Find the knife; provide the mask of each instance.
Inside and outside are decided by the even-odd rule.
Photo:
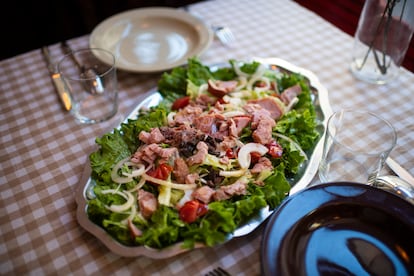
[[[93,68],[87,68],[83,65],[81,65],[81,64],[74,54],[74,52],[67,42],[63,41],[62,43],[61,41],[61,47],[64,53],[69,55],[69,56],[75,64],[81,74],[82,78],[86,78],[91,80],[82,82],[82,84],[86,90],[87,91],[93,94],[102,94],[105,90],[103,86],[101,78],[96,72]]]
[[[42,47],[42,53],[47,65],[53,84],[58,95],[59,96],[64,109],[67,111],[70,111],[72,107],[72,102],[71,97],[69,91],[70,91],[66,83],[61,76],[56,70],[53,62],[50,56],[50,54],[49,50],[47,46],[43,46],[45,47]]]
[[[390,157],[389,157],[386,159],[386,163],[392,171],[402,179],[409,183],[409,184],[414,185],[414,177],[406,170],[394,160]]]

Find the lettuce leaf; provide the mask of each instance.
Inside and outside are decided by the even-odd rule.
[[[158,82],[158,92],[165,98],[174,97],[172,98],[177,98],[181,96],[185,96],[186,92],[187,80],[187,69],[183,67],[175,67],[170,73],[164,72]]]
[[[159,207],[151,217],[148,227],[144,229],[142,236],[135,238],[135,242],[139,244],[144,244],[151,247],[156,248],[162,248],[177,242],[180,236],[180,229],[185,227],[185,223],[180,220],[177,211],[169,207],[161,205]]]
[[[122,138],[122,134],[119,130],[115,129],[112,133],[108,133],[104,135],[100,138],[96,138],[95,142],[101,147],[96,151],[90,154],[89,158],[91,166],[92,172],[92,177],[98,182],[111,183],[111,171],[113,164],[114,164],[130,155],[130,150],[129,152],[128,146]]]

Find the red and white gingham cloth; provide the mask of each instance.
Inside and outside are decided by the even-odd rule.
[[[153,260],[146,257],[126,258],[115,255],[93,236],[79,227],[75,215],[76,206],[74,194],[89,154],[93,149],[95,138],[116,126],[136,103],[139,96],[156,86],[159,74],[135,74],[118,71],[120,104],[117,116],[111,120],[100,124],[84,126],[76,124],[71,115],[62,111],[39,49],[0,62],[0,263],[0,274],[11,275],[73,274],[78,275],[102,274],[179,275],[201,275],[219,265],[235,275],[260,275],[260,245],[263,226],[252,234],[213,248],[199,249],[164,260]],[[394,125],[398,133],[398,144],[390,155],[414,175],[414,74],[403,69],[400,78],[389,85],[381,86],[364,83],[353,78],[348,69],[354,39],[308,10],[289,0],[219,0],[202,2],[191,6],[190,10],[200,13],[208,23],[229,26],[233,31],[238,42],[232,48],[226,47],[215,40],[207,52],[200,57],[207,64],[221,63],[231,58],[240,59],[278,57],[314,72],[329,92],[329,100],[334,111],[344,108],[362,108],[380,114]],[[69,41],[73,48],[87,47],[89,36],[83,36]],[[50,47],[54,58],[63,55],[56,43]]]

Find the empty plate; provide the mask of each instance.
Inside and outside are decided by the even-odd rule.
[[[182,10],[171,8],[141,8],[127,11],[110,17],[102,22],[92,31],[90,39],[90,47],[94,47],[103,48],[114,53],[117,60],[117,68],[132,72],[157,72],[167,70],[185,64],[188,58],[201,55],[208,48],[211,43],[213,38],[213,34],[210,28],[197,18]],[[105,62],[104,57],[99,57]]]

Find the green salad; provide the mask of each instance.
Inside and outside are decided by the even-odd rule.
[[[90,220],[104,229],[119,243],[130,246],[145,246],[161,249],[182,241],[184,248],[193,248],[196,242],[211,246],[224,241],[238,228],[265,208],[275,209],[288,194],[292,183],[288,181],[298,174],[307,161],[307,152],[311,152],[319,137],[316,127],[316,116],[309,85],[304,77],[295,73],[287,73],[274,67],[270,68],[256,61],[248,62],[230,60],[228,65],[214,70],[201,63],[198,58],[190,58],[186,67],[178,67],[162,75],[158,83],[158,90],[163,99],[157,106],[141,109],[137,117],[129,119],[111,132],[95,139],[100,148],[89,156],[92,171],[93,195],[87,202],[87,214]]]

